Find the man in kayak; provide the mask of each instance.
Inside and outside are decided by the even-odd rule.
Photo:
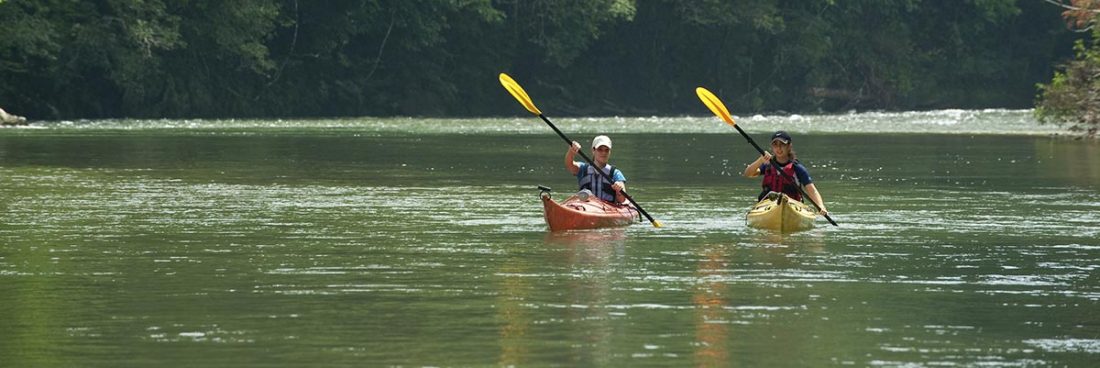
[[[822,215],[828,215],[826,207],[807,170],[796,158],[791,137],[787,132],[781,130],[772,134],[771,147],[775,158],[781,169],[787,175],[781,175],[770,163],[773,153],[767,152],[745,168],[744,176],[752,178],[763,174],[762,192],[758,197],[759,201],[770,192],[780,192],[795,200],[802,201],[802,196],[798,188],[801,185],[812,200],[818,204]],[[793,177],[796,181],[789,179]]]
[[[626,179],[622,172],[608,163],[611,153],[612,142],[610,138],[602,134],[594,138],[592,144],[592,160],[598,167],[602,168],[604,173],[609,173],[615,183],[610,183],[592,167],[585,162],[577,162],[573,160],[575,155],[582,147],[575,140],[565,154],[564,161],[566,167],[578,180],[580,190],[587,190],[603,200],[615,203],[621,203],[625,201],[625,197],[621,193],[625,188]]]

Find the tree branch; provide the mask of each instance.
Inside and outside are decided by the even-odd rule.
[[[391,12],[391,21],[383,38],[376,58],[373,66],[371,70],[366,77],[364,81],[369,81],[378,68],[380,64],[381,58],[388,39],[395,24],[396,20],[396,9]]]
[[[275,77],[268,82],[265,87],[269,87],[279,80],[284,70],[295,50],[299,32],[300,20],[300,12],[297,0],[294,0],[295,21],[293,34],[290,46],[286,56],[275,74]],[[259,95],[255,98],[258,99]]]

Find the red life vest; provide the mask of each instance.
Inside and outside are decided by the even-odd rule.
[[[793,181],[797,178],[794,168],[794,161],[792,161],[780,168],[788,175],[780,175],[774,166],[769,164],[767,168],[764,172],[764,177],[762,183],[764,191],[761,195],[761,197],[769,192],[781,192],[798,201],[802,201],[802,197],[798,182]]]

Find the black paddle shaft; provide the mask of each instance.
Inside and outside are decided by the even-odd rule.
[[[737,131],[759,152],[762,157],[765,154],[763,149],[745,132],[737,125],[734,125]],[[776,169],[776,172],[793,182],[798,183],[797,178],[792,177],[782,170],[779,170],[780,166],[774,156],[770,160],[771,165]],[[814,199],[807,194],[800,184],[796,185],[796,186],[803,197],[810,199],[810,201],[820,213],[821,207]],[[822,214],[834,227],[839,225],[827,214]]]
[[[614,183],[614,180],[609,173],[605,173],[603,169],[597,167],[591,159],[582,151],[577,151],[585,161],[594,168],[598,168],[594,171],[599,173],[602,177],[610,183]],[[657,223],[624,189],[619,192],[631,203],[652,223]],[[561,131],[543,114],[537,115],[558,134],[567,144],[571,146],[573,141],[570,139]]]

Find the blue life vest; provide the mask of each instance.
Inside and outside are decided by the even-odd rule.
[[[786,175],[780,175],[774,166],[769,164],[767,168],[764,172],[764,177],[762,182],[763,192],[759,195],[760,199],[769,192],[778,192],[783,193],[795,200],[802,201],[802,197],[797,178],[795,168],[794,170],[795,161],[792,161],[787,164],[780,167]]]
[[[579,179],[579,186],[581,190],[587,189],[593,193],[599,198],[611,202],[616,202],[616,193],[611,186],[614,183],[609,182],[596,172],[596,168],[592,165],[587,165],[587,169]],[[603,168],[610,178],[612,177],[617,169],[613,166],[608,164]]]

